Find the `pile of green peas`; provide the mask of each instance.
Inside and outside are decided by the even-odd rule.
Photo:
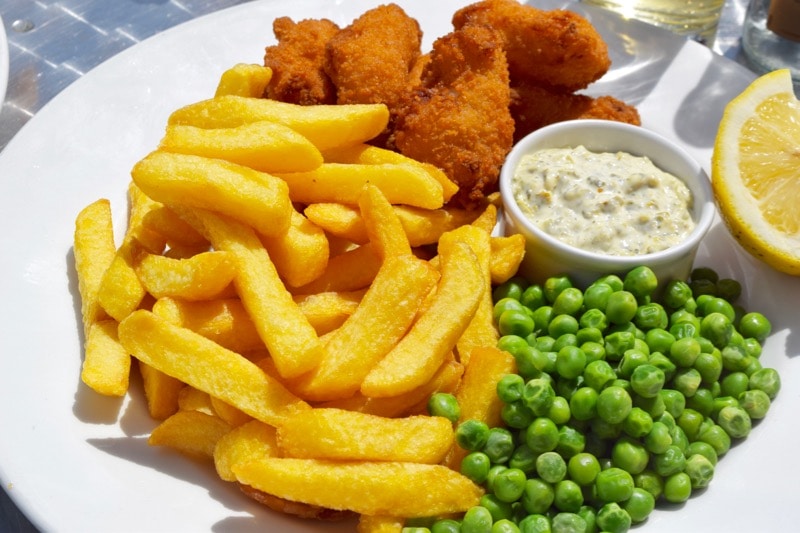
[[[461,465],[462,473],[487,489],[478,506],[469,509],[461,519],[409,520],[405,533],[589,533],[598,532],[621,533],[646,519],[659,502],[682,503],[711,482],[717,462],[737,440],[746,438],[755,421],[764,418],[781,385],[778,372],[760,364],[761,346],[771,331],[771,323],[759,312],[747,312],[736,302],[741,293],[741,285],[707,268],[694,268],[688,281],[671,280],[657,297],[658,280],[652,270],[642,265],[621,276],[604,276],[580,291],[567,276],[554,277],[533,285],[518,276],[493,289],[494,317],[501,336],[497,346],[514,355],[518,372],[504,376],[497,384],[497,395],[502,401],[504,426],[492,428],[477,420],[466,420],[456,426],[456,442],[468,452]],[[452,395],[438,394],[429,402],[429,412],[456,420],[458,407]]]

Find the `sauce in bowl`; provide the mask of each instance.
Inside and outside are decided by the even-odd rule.
[[[569,245],[591,252],[619,256],[636,256],[662,251],[683,241],[697,225],[692,216],[692,193],[682,180],[658,168],[646,157],[635,156],[625,152],[593,152],[580,145],[574,148],[550,148],[537,150],[521,157],[511,181],[513,197],[524,215],[541,230]]]

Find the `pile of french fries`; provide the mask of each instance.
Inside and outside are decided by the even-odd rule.
[[[385,129],[389,115],[384,105],[296,106],[260,98],[272,72],[262,66],[239,64],[224,72],[214,97],[177,110],[170,116],[161,145],[133,167],[127,228],[119,246],[115,245],[110,202],[102,198],[83,209],[76,219],[74,250],[85,336],[82,382],[102,395],[125,396],[133,363],[139,368],[151,417],[159,421],[148,440],[151,444],[171,447],[189,456],[212,461],[221,479],[240,484],[247,495],[285,512],[316,518],[359,514],[359,531],[399,531],[406,518],[456,514],[478,503],[482,490],[457,471],[464,453],[455,443],[453,422],[427,414],[426,403],[434,392],[452,392],[459,400],[462,420],[476,418],[493,425],[500,423],[495,381],[515,369],[512,356],[495,348],[498,334],[492,323],[491,289],[515,274],[525,248],[521,237],[492,236],[498,209],[489,201],[484,210],[470,211],[445,206],[457,188],[439,169],[365,143]]]

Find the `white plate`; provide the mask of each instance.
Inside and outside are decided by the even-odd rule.
[[[220,72],[237,62],[260,62],[274,17],[329,18],[343,25],[378,1],[278,0],[249,3],[187,23],[123,52],[71,85],[27,124],[0,155],[0,353],[3,359],[0,374],[0,474],[5,488],[36,525],[45,531],[353,531],[353,523],[333,525],[295,520],[276,515],[245,498],[232,485],[219,481],[209,465],[194,463],[164,449],[149,447],[145,441],[154,424],[148,417],[136,382],[131,395],[122,401],[97,397],[80,384],[81,342],[79,308],[71,247],[74,218],[80,209],[101,196],[111,199],[118,231],[123,229],[130,167],[158,143],[170,110],[212,95]],[[710,488],[680,507],[656,511],[643,529],[649,532],[789,531],[795,527],[796,480],[800,478],[800,462],[793,459],[800,436],[796,419],[800,404],[800,340],[797,329],[800,280],[775,273],[740,251],[718,221],[701,250],[698,262],[716,267],[721,274],[747,282],[743,301],[748,308],[762,310],[772,319],[775,333],[766,344],[762,361],[780,371],[785,384],[767,419],[721,460]],[[714,133],[724,104],[753,78],[747,71],[702,47],[654,29],[592,11],[588,13],[609,42],[615,68],[592,91],[615,94],[639,105],[644,125],[680,142],[708,168]],[[407,0],[400,3],[423,24],[426,46],[449,29],[451,14],[466,0]],[[539,2],[550,8],[561,2]]]
[[[9,66],[9,54],[7,37],[2,17],[0,17],[0,107],[4,100],[8,82]]]

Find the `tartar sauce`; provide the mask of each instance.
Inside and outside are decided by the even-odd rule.
[[[580,146],[576,148],[542,149],[522,157],[512,181],[513,196],[523,213],[542,230],[565,243],[587,251],[622,256],[641,255],[663,250],[680,242],[696,227],[692,215],[692,194],[682,180],[658,168],[647,158],[624,153],[597,153]]]

